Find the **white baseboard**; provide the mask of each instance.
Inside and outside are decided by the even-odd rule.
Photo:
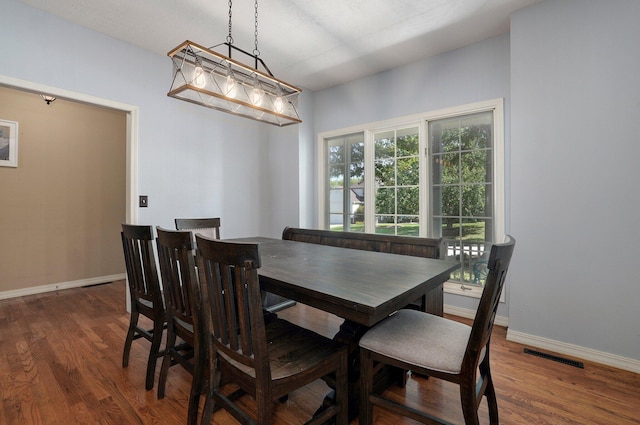
[[[509,329],[507,332],[507,340],[518,343],[542,349],[601,364],[629,371],[636,373],[640,373],[640,360],[620,356],[583,347],[520,332]]]
[[[444,305],[444,312],[448,314],[470,319],[475,319],[476,310],[469,309],[448,305]],[[508,327],[508,317],[496,315],[494,322],[494,324],[499,326]]]
[[[510,341],[560,354],[609,366],[629,371],[636,373],[640,373],[640,360],[628,358],[583,347],[558,341],[548,339],[515,331],[508,329],[506,339]],[[467,309],[448,305],[444,305],[444,312],[448,314],[471,319],[475,318],[475,310]],[[496,316],[494,323],[499,326],[508,327],[509,319],[503,316]]]
[[[0,292],[0,300],[49,292],[53,292],[59,290],[86,286],[111,282],[125,279],[127,274],[123,273],[108,276],[104,276],[79,280],[38,286],[14,290]]]

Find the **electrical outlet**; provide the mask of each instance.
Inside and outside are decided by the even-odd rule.
[[[139,198],[139,207],[148,207],[148,196],[146,195],[140,195]]]

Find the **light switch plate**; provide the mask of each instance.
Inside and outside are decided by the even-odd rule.
[[[139,198],[139,207],[148,207],[148,196],[146,195],[140,195]]]

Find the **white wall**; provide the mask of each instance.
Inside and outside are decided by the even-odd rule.
[[[299,152],[299,176],[300,200],[299,221],[298,226],[303,227],[310,228],[314,227],[317,222],[317,206],[316,202],[317,172],[316,153],[317,139],[314,120],[315,112],[315,92],[303,92],[300,107],[302,116],[309,118],[300,125]]]
[[[269,197],[263,204],[269,211],[267,222],[263,223],[263,227],[267,233],[262,233],[266,236],[277,238],[281,238],[285,226],[297,226],[299,222],[299,151],[298,142],[300,131],[300,125],[292,125],[283,129],[275,128],[269,134],[268,150],[265,157],[266,173],[264,180],[267,184],[263,185],[263,190]]]
[[[281,129],[187,103],[166,97],[172,78],[173,67],[169,58],[151,53],[68,22],[14,0],[2,0],[0,6],[3,23],[0,27],[0,50],[3,58],[0,62],[0,75],[137,106],[139,110],[139,154],[138,193],[149,196],[149,207],[139,209],[139,223],[173,227],[173,218],[177,216],[222,216],[222,237],[281,234],[282,211],[292,211],[297,220],[298,196],[288,196],[291,190],[297,191],[298,156],[294,153],[281,167],[282,173],[273,173],[272,162],[280,159],[268,148],[273,147],[279,153],[297,145],[298,133],[290,128]],[[278,207],[272,208],[271,199],[277,199]]]
[[[510,81],[509,35],[503,35],[483,42],[388,71],[315,93],[315,128],[317,133],[409,115],[498,98],[505,98],[505,146],[508,174]],[[478,299],[449,294],[445,294],[445,304],[475,310]],[[499,306],[498,315],[508,317],[509,287],[505,291],[507,302]],[[508,178],[506,184],[506,201],[508,206],[510,189]],[[317,228],[317,214],[312,226]],[[507,213],[507,231],[509,225]],[[317,210],[317,203],[313,210]]]
[[[511,288],[509,333],[523,333],[633,359],[640,360],[640,229],[637,224],[640,208],[640,46],[640,1],[555,0],[545,2],[514,14],[511,25],[512,93],[512,202],[511,206],[512,230],[517,242],[509,278]]]
[[[509,36],[505,35],[490,39],[472,46],[446,53],[405,66],[400,67],[315,93],[315,130],[319,132],[331,130],[449,107],[502,97],[506,99],[505,110],[509,110]]]

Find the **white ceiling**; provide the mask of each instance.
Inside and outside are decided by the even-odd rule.
[[[258,37],[260,56],[276,77],[303,88],[319,90],[503,34],[509,30],[509,17],[512,12],[542,0],[259,0],[258,5]],[[228,0],[20,0],[25,3],[99,32],[163,55],[186,39],[208,47],[225,42],[228,32]],[[254,50],[254,3],[250,0],[235,0],[232,10],[232,34],[235,46],[249,52]],[[233,55],[235,59],[251,64],[245,57]]]

